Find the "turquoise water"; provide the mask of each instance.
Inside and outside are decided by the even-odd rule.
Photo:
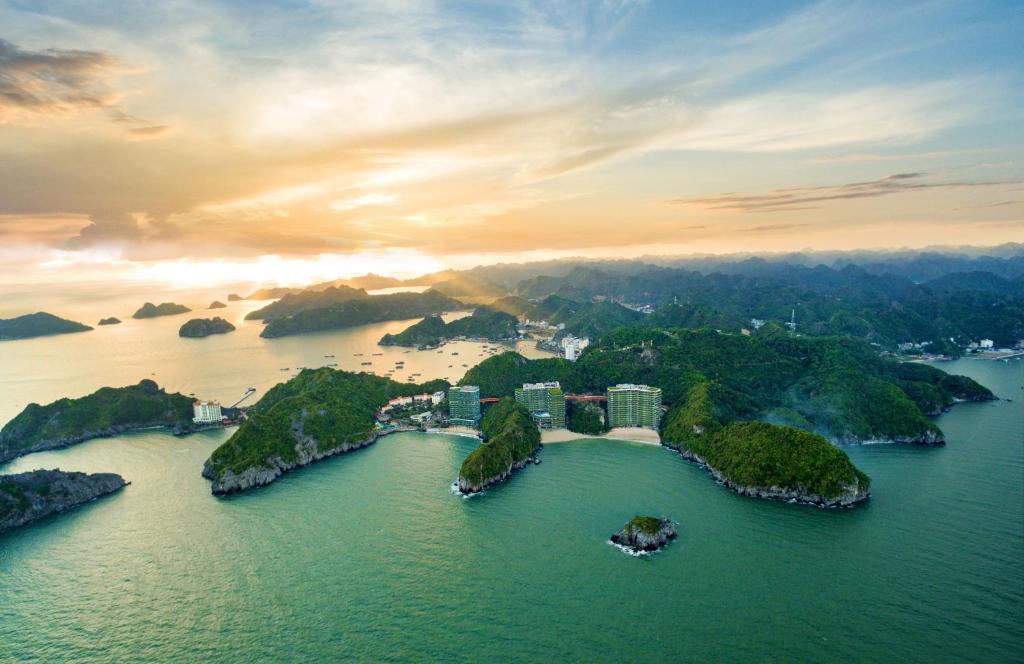
[[[1011,402],[960,405],[939,419],[950,444],[936,449],[881,445],[847,448],[853,460],[873,477],[873,499],[862,510],[834,511],[744,499],[717,486],[704,472],[661,447],[601,441],[548,445],[542,462],[478,497],[466,500],[449,492],[461,459],[475,443],[465,438],[411,434],[391,435],[369,448],[303,469],[264,489],[229,499],[215,499],[199,473],[204,458],[229,432],[210,432],[180,439],[156,432],[137,433],[19,459],[3,470],[16,471],[43,466],[119,472],[134,483],[125,492],[0,538],[0,658],[16,661],[317,661],[332,660],[823,661],[1011,662],[1024,658],[1024,463],[1024,363],[962,361],[942,367],[975,377]],[[680,539],[659,554],[634,559],[608,544],[607,537],[637,511],[668,515],[680,522]]]

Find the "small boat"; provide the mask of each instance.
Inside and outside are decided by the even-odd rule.
[[[353,356],[358,357],[364,356],[363,355],[363,353],[353,353]]]
[[[323,358],[333,358],[336,356],[333,354],[328,354],[323,356],[325,357]]]
[[[381,356],[384,354],[382,353],[373,353],[372,356]]]
[[[460,354],[457,352],[452,352],[451,355],[455,356]]]
[[[366,361],[362,362],[361,363],[362,366],[367,366],[372,365],[372,362]]]
[[[287,367],[279,369],[282,371],[288,371],[291,369]]]

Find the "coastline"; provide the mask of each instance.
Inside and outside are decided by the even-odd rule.
[[[661,446],[661,439],[657,432],[649,429],[637,427],[619,427],[601,435],[592,435],[572,432],[566,429],[550,429],[541,431],[541,443],[545,445],[572,442],[591,439],[600,440],[609,440]]]

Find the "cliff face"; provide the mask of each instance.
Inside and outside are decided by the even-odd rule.
[[[536,456],[541,447],[539,431],[527,409],[510,398],[505,398],[489,409],[481,421],[481,430],[488,439],[469,454],[462,463],[457,484],[459,491],[465,494],[478,492],[489,486],[502,482],[515,471],[524,467],[531,462],[538,462]]]
[[[127,484],[121,476],[110,473],[89,474],[56,470],[38,470],[14,475],[0,475],[0,533],[32,522],[52,514],[59,513],[121,489]]]
[[[521,469],[530,463],[536,462],[536,457],[530,457],[516,461],[511,461],[507,467],[499,472],[485,477],[479,477],[475,479],[471,479],[460,475],[457,482],[457,486],[459,491],[464,494],[478,493],[490,486],[503,482],[515,471]]]

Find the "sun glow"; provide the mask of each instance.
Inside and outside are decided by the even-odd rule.
[[[314,259],[296,259],[267,254],[254,260],[200,260],[184,259],[172,261],[161,261],[135,267],[129,277],[141,281],[154,281],[180,286],[201,286],[221,283],[242,282],[291,286],[302,286],[320,282],[372,273],[380,275],[406,278],[443,269],[443,264],[438,259],[410,250],[396,249],[378,252],[363,252],[351,254],[321,254]]]

